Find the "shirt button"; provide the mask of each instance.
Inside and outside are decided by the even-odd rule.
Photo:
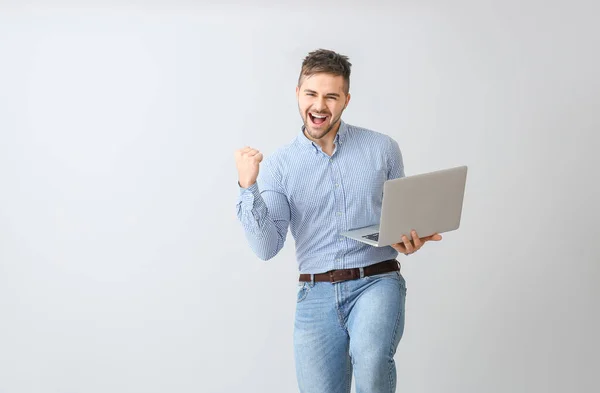
[[[337,215],[340,216],[343,214],[341,212],[337,212]]]
[[[336,182],[335,187],[339,187],[339,184],[337,183]]]

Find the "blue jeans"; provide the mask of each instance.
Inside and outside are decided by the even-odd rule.
[[[294,351],[298,386],[301,393],[349,393],[353,374],[357,393],[394,393],[396,386],[396,366],[393,358],[404,330],[406,283],[400,272],[396,271],[337,283],[323,282],[313,282],[298,283],[297,301],[294,332]]]

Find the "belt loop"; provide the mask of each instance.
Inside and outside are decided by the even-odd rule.
[[[360,275],[361,280],[363,277],[364,279],[364,269],[363,267],[359,267]]]
[[[311,286],[314,286],[315,282],[314,278],[314,274],[311,274]]]

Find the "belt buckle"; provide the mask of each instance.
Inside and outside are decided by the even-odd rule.
[[[352,272],[353,271],[341,270],[337,270],[339,271],[331,270],[333,271],[329,271],[329,278],[331,283],[337,283],[349,280],[353,277]],[[338,279],[334,279],[334,273],[337,272],[339,277]],[[349,274],[344,274],[344,273],[348,273]]]
[[[332,284],[333,283],[339,282],[334,280],[334,271],[332,270],[333,271],[329,271],[329,280]]]

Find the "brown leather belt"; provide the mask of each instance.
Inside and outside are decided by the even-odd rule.
[[[351,268],[349,269],[343,269],[333,270],[323,273],[314,274],[314,282],[329,282],[334,283],[348,280],[352,280],[360,278],[360,268]],[[377,263],[363,268],[363,276],[370,276],[400,270],[399,262],[394,259]],[[311,282],[311,274],[300,274],[299,279],[300,282]]]

